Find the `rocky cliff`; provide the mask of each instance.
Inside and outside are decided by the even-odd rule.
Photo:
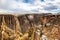
[[[56,14],[58,15],[48,14],[29,14],[14,16],[16,15],[7,14],[5,15],[1,14],[0,17],[0,40],[60,40],[60,15]]]

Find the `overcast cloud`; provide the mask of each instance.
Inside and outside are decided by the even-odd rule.
[[[43,13],[50,12],[54,13],[55,12],[60,12],[60,0],[0,0],[0,12],[1,10],[6,11],[19,12],[38,12]]]

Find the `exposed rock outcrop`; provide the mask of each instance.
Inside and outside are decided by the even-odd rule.
[[[5,14],[7,15],[0,15],[0,40],[56,40],[60,40],[60,15],[46,14],[29,14],[21,15],[17,16],[9,14],[10,15]],[[43,38],[44,38],[45,39],[43,39]]]

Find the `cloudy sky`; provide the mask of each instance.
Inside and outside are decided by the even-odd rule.
[[[0,0],[0,11],[4,11],[13,12],[37,12],[41,13],[52,12],[52,13],[56,12],[60,12],[60,0]]]

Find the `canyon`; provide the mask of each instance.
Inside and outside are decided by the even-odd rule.
[[[0,40],[60,40],[60,14],[58,14],[54,15],[50,13],[46,14],[42,14],[44,13],[40,14],[28,14],[20,15],[16,16],[16,15],[9,14],[3,15],[5,14],[0,14]]]

